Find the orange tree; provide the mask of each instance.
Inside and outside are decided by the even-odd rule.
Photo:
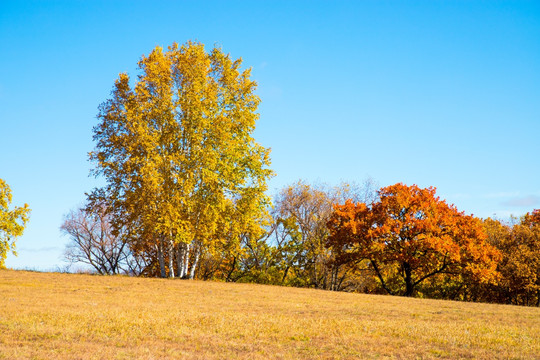
[[[486,219],[485,225],[488,236],[488,241],[500,250],[504,256],[498,265],[498,270],[501,274],[501,278],[496,287],[491,288],[490,296],[487,300],[519,305],[533,305],[540,306],[540,210],[538,209],[523,216],[518,223],[511,225],[503,224],[496,220]]]
[[[344,263],[367,259],[383,289],[391,295],[413,296],[417,288],[423,281],[436,275],[472,277],[481,282],[489,282],[497,277],[496,266],[501,254],[486,242],[486,236],[481,221],[475,217],[466,215],[435,195],[436,191],[434,187],[422,189],[415,185],[410,186],[400,183],[382,188],[378,192],[379,200],[369,205],[348,200],[342,205],[335,205],[333,213],[328,223],[330,234],[326,244],[335,252],[337,261]]]

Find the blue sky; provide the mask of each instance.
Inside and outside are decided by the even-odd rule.
[[[272,167],[278,175],[270,181],[270,194],[299,179],[336,184],[343,180],[361,182],[369,175],[382,186],[398,182],[438,187],[438,194],[461,210],[481,217],[519,215],[540,206],[540,2],[534,1],[232,1],[151,1],[0,1],[0,175],[12,188],[15,206],[27,202],[33,210],[27,230],[17,242],[19,256],[8,255],[7,267],[49,270],[64,266],[62,255],[67,239],[58,232],[64,214],[84,202],[85,194],[100,182],[90,177],[87,153],[93,149],[92,132],[98,105],[106,100],[120,71],[135,74],[137,60],[155,47],[197,40],[211,47],[216,43],[235,58],[243,57],[245,66],[252,68],[262,102],[255,138],[262,144],[272,148]]]

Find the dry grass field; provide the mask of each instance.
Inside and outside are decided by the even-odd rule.
[[[0,274],[0,359],[385,359],[473,358],[478,359],[540,359],[540,309],[534,308],[375,296],[257,285],[175,280],[46,273],[2,270]]]

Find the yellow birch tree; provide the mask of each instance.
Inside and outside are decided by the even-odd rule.
[[[106,203],[114,214],[112,222],[115,228],[128,226],[133,237],[131,244],[132,250],[153,256],[161,276],[176,276],[193,278],[201,252],[211,248],[217,234],[223,232],[221,224],[234,219],[261,218],[260,213],[265,211],[269,200],[264,193],[267,189],[266,180],[271,176],[269,150],[256,143],[252,136],[259,115],[256,111],[260,100],[254,93],[257,84],[250,78],[250,69],[241,71],[241,59],[234,60],[217,47],[206,53],[203,44],[190,42],[180,46],[175,43],[166,50],[157,47],[147,56],[143,56],[138,64],[140,75],[133,86],[127,73],[121,74],[115,83],[111,98],[101,105],[98,116],[99,123],[94,129],[95,150],[88,155],[95,164],[94,175],[105,177],[106,185],[93,191],[89,196],[90,203]],[[237,234],[243,226],[231,224],[228,228],[227,239],[238,238]],[[254,221],[249,223],[256,227],[258,223]]]

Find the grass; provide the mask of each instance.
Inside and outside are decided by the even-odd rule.
[[[315,290],[244,284],[48,273],[0,270],[0,359],[288,359],[428,359],[432,358],[517,359],[540,359],[540,309],[503,305],[481,304],[342,293]]]

